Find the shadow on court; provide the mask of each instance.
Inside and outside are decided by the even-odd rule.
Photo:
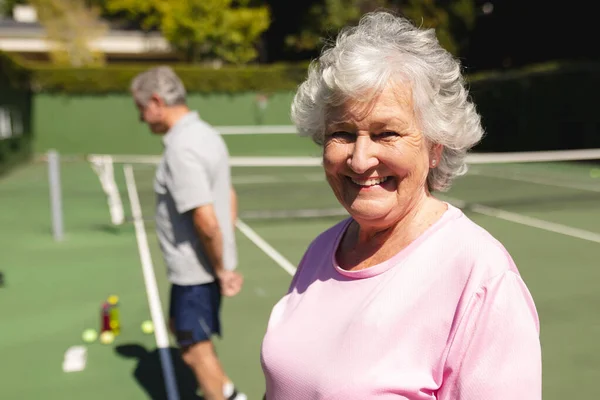
[[[167,400],[165,384],[162,371],[160,356],[158,349],[148,350],[140,344],[131,343],[118,346],[114,350],[122,357],[137,359],[137,364],[133,374],[139,385],[144,389],[147,394],[149,399],[156,400]],[[200,400],[203,398],[196,394],[197,388],[197,383],[191,371],[183,362],[178,349],[174,348],[169,349],[173,365],[179,393],[180,400]]]

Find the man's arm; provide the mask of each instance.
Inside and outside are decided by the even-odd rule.
[[[233,186],[231,188],[231,212],[232,222],[235,228],[235,225],[237,220],[238,210],[237,195],[235,190]]]
[[[202,243],[207,256],[214,270],[216,277],[220,284],[222,294],[226,296],[233,296],[240,292],[243,282],[243,277],[236,272],[224,269],[223,254],[223,239],[220,227],[212,203],[197,207],[193,211],[193,220],[195,228]]]
[[[223,271],[223,240],[221,230],[212,204],[207,204],[196,208],[192,211],[193,215],[193,222],[196,230],[206,252],[206,254],[217,276]]]

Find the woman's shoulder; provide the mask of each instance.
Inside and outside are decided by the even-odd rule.
[[[468,270],[469,275],[474,273],[483,279],[501,274],[508,271],[518,273],[518,270],[512,257],[508,250],[502,242],[488,230],[474,221],[461,211],[461,218],[455,219],[453,224],[446,229],[444,251],[454,255],[453,259],[459,261],[461,265]]]
[[[346,218],[318,234],[309,244],[299,264],[296,272],[290,286],[290,290],[299,285],[304,285],[300,282],[311,282],[316,274],[322,273],[325,269],[317,267],[327,265],[332,258],[336,247],[347,226],[350,222],[352,218]],[[307,264],[311,268],[305,268]]]

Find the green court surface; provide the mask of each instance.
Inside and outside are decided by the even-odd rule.
[[[6,283],[0,289],[0,319],[2,325],[0,345],[1,399],[167,399],[155,336],[142,333],[140,324],[151,317],[137,239],[122,165],[115,163],[115,177],[129,222],[111,228],[106,197],[97,176],[86,162],[65,162],[61,164],[66,239],[58,243],[52,240],[47,172],[45,163],[29,163],[0,179],[0,267]],[[583,163],[476,165],[442,197],[464,208],[466,214],[497,237],[510,251],[533,295],[540,316],[544,371],[544,399],[595,398],[600,370],[600,290],[600,179],[590,176],[590,169],[599,167]],[[296,265],[311,239],[343,217],[319,167],[235,167],[234,182],[238,191],[242,221],[292,265]],[[251,400],[263,398],[264,384],[259,358],[260,345],[271,308],[285,292],[292,276],[244,232],[237,230],[240,269],[246,280],[241,295],[225,300],[223,310],[223,338],[215,342],[227,373]],[[63,355],[70,346],[82,345],[81,334],[85,328],[99,328],[101,303],[113,293],[121,300],[122,333],[112,345],[87,344],[87,362],[84,371],[67,373],[62,370]],[[153,166],[132,164],[163,313],[168,311],[168,286],[152,223],[153,198],[151,189]],[[195,383],[171,343],[171,356],[181,399],[195,399]]]

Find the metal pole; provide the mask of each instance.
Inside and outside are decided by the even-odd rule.
[[[58,152],[54,150],[50,150],[47,155],[50,193],[51,212],[52,222],[52,228],[54,239],[57,241],[63,241],[64,236],[63,214],[61,193],[60,170],[60,160]]]

